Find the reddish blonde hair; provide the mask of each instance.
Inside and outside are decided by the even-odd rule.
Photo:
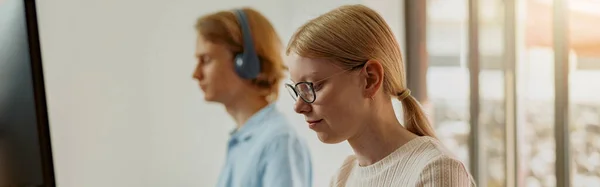
[[[242,10],[246,15],[254,44],[256,52],[261,62],[261,72],[257,78],[251,80],[252,84],[262,91],[266,92],[265,95],[269,95],[277,98],[279,90],[278,86],[284,75],[284,71],[287,69],[283,63],[282,52],[282,43],[274,28],[266,17],[257,11],[251,8],[243,8]],[[197,21],[195,27],[198,33],[203,37],[212,43],[224,45],[231,51],[235,53],[239,53],[243,51],[243,43],[240,25],[235,15],[232,11],[221,11],[200,17]]]

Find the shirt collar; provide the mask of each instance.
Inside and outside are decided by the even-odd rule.
[[[230,133],[232,141],[234,139],[238,141],[245,141],[249,140],[252,136],[252,134],[257,131],[256,130],[260,128],[261,124],[262,124],[267,120],[268,116],[268,114],[272,112],[271,111],[275,109],[275,105],[276,104],[272,103],[264,107],[254,114],[247,120],[242,127],[238,129],[233,129]]]

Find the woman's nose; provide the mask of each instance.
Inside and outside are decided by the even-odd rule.
[[[297,97],[294,107],[295,112],[296,112],[300,114],[304,114],[310,112],[311,110],[312,109],[310,104],[306,103],[303,99],[299,97],[298,99]]]

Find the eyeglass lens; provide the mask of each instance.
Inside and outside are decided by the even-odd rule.
[[[307,82],[302,82],[297,84],[296,83],[295,87],[291,85],[287,85],[289,91],[291,96],[292,96],[296,101],[298,97],[300,97],[306,102],[310,103],[314,102],[315,98],[315,96],[313,88],[311,84]]]

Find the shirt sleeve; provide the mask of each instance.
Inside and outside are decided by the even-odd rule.
[[[440,158],[433,161],[426,166],[420,175],[420,178],[417,184],[418,187],[432,187],[436,186],[453,187],[474,187],[475,185],[471,176],[468,172],[463,164],[459,161],[449,157],[445,156]]]
[[[284,186],[289,187],[312,187],[312,172],[310,156],[306,147],[301,143],[299,139],[293,138],[289,135],[284,136],[279,136],[269,143],[265,151],[262,173],[262,181],[265,187],[280,187]]]

